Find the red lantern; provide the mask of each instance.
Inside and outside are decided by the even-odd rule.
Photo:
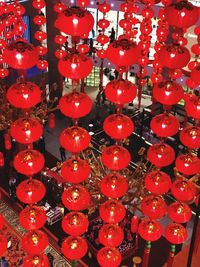
[[[165,230],[165,236],[168,241],[173,244],[181,244],[186,240],[187,236],[187,230],[181,224],[173,223],[172,224],[168,224]]]
[[[178,202],[173,202],[175,203],[170,204],[168,208],[168,215],[172,221],[176,222],[177,223],[184,223],[188,222],[191,218],[192,217],[192,213],[191,209],[187,204]]]
[[[54,113],[50,113],[49,116],[48,121],[49,127],[50,129],[54,129],[55,127],[55,114]]]
[[[5,221],[4,217],[0,214],[0,229],[1,231],[5,223]]]
[[[138,216],[136,216],[134,215],[131,220],[131,229],[132,233],[136,233],[138,230],[139,223],[139,219]]]
[[[96,56],[100,58],[101,59],[105,59],[106,57],[106,50],[100,49],[102,50],[96,50]]]
[[[150,125],[152,131],[157,135],[161,137],[166,137],[175,135],[179,130],[180,126],[180,124],[178,118],[169,113],[164,113],[162,114],[156,115],[156,116],[152,118]]]
[[[29,255],[23,258],[23,267],[49,267],[49,263],[48,258],[45,254],[42,254],[38,255]]]
[[[104,14],[110,11],[110,8],[111,10],[110,4],[109,4],[104,1],[104,2],[98,5],[98,10]]]
[[[41,31],[36,31],[34,34],[35,39],[39,41],[40,42],[41,42],[47,39],[47,33],[43,31],[39,30]]]
[[[159,239],[161,237],[162,233],[162,228],[161,223],[155,220],[151,220],[147,218],[145,218],[140,222],[138,230],[139,235],[145,240],[148,241],[155,241]]]
[[[100,19],[98,22],[98,27],[101,27],[99,28],[105,29],[109,27],[110,23],[107,19]]]
[[[1,243],[0,248],[0,257],[2,257],[5,253],[7,249],[8,243],[7,239],[2,235],[0,235],[0,245]]]
[[[79,236],[69,236],[63,241],[61,251],[62,249],[62,253],[66,256],[65,257],[72,260],[76,260],[82,258],[86,253],[88,249],[88,247],[87,243],[85,239]]]
[[[32,4],[35,9],[39,9],[39,10],[45,7],[46,5],[45,1],[43,0],[33,0]]]
[[[150,195],[143,198],[143,199],[141,203],[141,207],[142,211],[146,216],[150,217],[150,219],[159,219],[163,217],[166,213],[167,209],[167,206],[164,200],[159,196]]]
[[[124,207],[119,201],[111,199],[105,202],[100,206],[99,211],[100,216],[105,223],[117,224],[118,223],[124,219],[126,212],[125,208]]]
[[[58,65],[58,69],[61,75],[68,78],[77,80],[82,79],[86,77],[91,73],[93,66],[91,59],[83,54],[68,54],[67,56],[59,60]]]
[[[37,68],[41,70],[44,70],[48,68],[48,62],[45,60],[38,60],[37,64]]]
[[[26,179],[17,186],[16,194],[19,200],[24,203],[29,204],[33,204],[42,200],[45,195],[46,191],[46,189],[43,183],[38,180],[34,179]]]
[[[63,178],[64,178],[66,182],[75,184],[80,183],[87,179],[89,177],[90,173],[91,170],[89,165],[86,161],[79,158],[73,158],[75,159],[70,159],[64,162],[61,167],[61,174]]]
[[[129,165],[131,158],[129,151],[123,147],[118,145],[113,145],[113,146],[106,147],[102,153],[102,157],[101,159],[104,165],[109,169],[117,171],[121,170],[125,168]]]
[[[180,155],[176,158],[176,162],[175,162],[177,170],[185,175],[193,175],[200,172],[200,159],[196,156],[190,153],[186,155]]]
[[[47,235],[43,232],[39,230],[33,230],[35,231],[30,231],[23,235],[21,243],[23,248],[28,254],[33,255],[41,254],[46,248],[48,244],[48,239]]]
[[[107,99],[116,104],[127,104],[135,99],[137,93],[137,89],[135,85],[129,81],[128,80],[122,81],[124,80],[115,80],[108,83],[105,88],[105,94]]]
[[[17,108],[28,109],[34,106],[40,102],[41,100],[41,92],[39,87],[35,84],[31,82],[19,82],[21,83],[16,83],[10,86],[7,92],[7,94],[6,96],[11,105]]]
[[[129,117],[122,114],[115,114],[108,116],[104,121],[103,127],[106,134],[110,136],[115,139],[124,139],[131,135],[134,130],[134,126],[132,121]]]
[[[65,207],[69,210],[76,210],[74,211],[82,210],[86,209],[88,207],[90,200],[90,196],[88,192],[83,186],[78,186],[78,185],[76,186],[72,186],[65,189],[62,195],[62,201]]]
[[[66,43],[67,39],[65,36],[61,35],[56,35],[54,39],[55,43],[56,43],[60,45],[64,45]]]
[[[17,142],[25,144],[29,144],[34,142],[38,140],[42,135],[43,131],[43,127],[37,119],[29,118],[20,118],[11,124],[10,133],[11,135]]]
[[[124,233],[121,227],[117,225],[113,224],[104,224],[99,231],[98,238],[100,243],[104,245],[105,246],[116,247],[120,245],[123,241],[124,237]]]
[[[84,34],[88,34],[93,28],[94,23],[94,19],[90,12],[85,9],[75,6],[77,7],[70,7],[68,8],[58,15],[58,17],[55,22],[55,27],[59,29],[60,31],[72,36],[81,36]]]
[[[33,20],[34,24],[42,26],[40,25],[42,25],[46,23],[46,19],[44,15],[36,15]]]
[[[3,167],[5,162],[4,161],[4,156],[2,152],[0,152],[0,167]]]
[[[89,47],[87,44],[80,44],[77,49],[79,53],[84,53],[82,54],[88,53],[90,48]]]
[[[196,189],[193,183],[183,178],[182,179],[178,179],[172,184],[171,191],[172,194],[177,200],[185,202],[189,202],[193,200],[196,194]]]
[[[185,105],[185,109],[187,113],[187,115],[192,117],[196,119],[200,119],[200,97],[198,96],[193,95],[191,96],[187,99],[186,100]]]
[[[46,222],[47,218],[45,210],[41,207],[37,206],[33,205],[35,206],[28,206],[21,211],[19,215],[19,221],[21,225],[21,226],[27,230],[35,230],[43,227]],[[39,192],[39,191],[40,190],[36,191]],[[32,204],[32,201],[31,202]]]
[[[100,266],[103,267],[108,267],[106,266],[113,267],[118,267],[120,264],[122,260],[122,258],[121,254],[118,249],[117,249],[113,247],[104,247],[100,249],[97,254],[97,260]]]
[[[9,134],[5,134],[4,137],[5,148],[6,150],[10,150],[12,146],[11,139],[11,138]]]
[[[77,5],[83,8],[87,7],[90,3],[90,0],[77,0]]]
[[[63,218],[62,223],[62,228],[68,235],[77,236],[84,234],[87,230],[89,225],[89,222],[87,216],[82,213],[78,212],[70,212]]]
[[[39,45],[41,46],[38,46],[36,47],[40,56],[46,55],[48,50],[47,51],[47,47],[43,46]]]
[[[169,191],[169,190],[171,186],[171,181],[170,176],[165,173],[161,171],[152,171],[147,174],[145,178],[145,186],[147,190],[154,194],[161,195]]]
[[[122,176],[117,173],[110,173],[101,180],[100,187],[101,191],[105,196],[113,198],[119,198],[123,196],[124,196],[128,189],[128,183],[126,179]]]
[[[200,127],[196,126],[186,126],[180,133],[180,141],[186,146],[192,149],[196,149],[200,147]]]
[[[100,34],[100,36],[99,34],[96,40],[96,41],[102,45],[103,45],[109,42],[109,37],[108,36],[104,34]]]
[[[59,59],[60,59],[64,58],[67,54],[67,52],[65,50],[61,49],[55,51],[55,56]]]
[[[64,4],[59,2],[55,4],[54,7],[54,11],[58,13],[62,13],[65,9],[66,11],[67,6]]]
[[[44,165],[44,157],[39,151],[35,150],[28,149],[20,152],[15,156],[14,161],[14,166],[17,171],[22,174],[29,176],[33,175],[39,172],[43,169]]]
[[[21,40],[16,40],[15,42],[8,45],[5,49],[3,55],[4,62],[8,64],[11,67],[15,69],[28,69],[32,67],[37,64],[39,54],[38,53],[37,49],[31,44],[20,39]]]
[[[9,75],[9,71],[7,69],[1,68],[0,69],[0,78],[2,78],[2,79],[8,76]]]
[[[191,79],[196,83],[194,84],[199,85],[200,83],[199,79],[200,71],[200,65],[197,65],[196,68],[195,66],[191,72]]]
[[[166,144],[161,142],[162,143],[155,144],[150,147],[147,152],[147,157],[150,162],[154,165],[158,167],[162,167],[167,166],[171,164],[172,164],[175,159],[175,153],[172,147]]]
[[[73,92],[67,94],[60,99],[59,104],[60,110],[64,115],[75,119],[80,118],[87,115],[91,110],[92,108],[92,101],[90,97],[84,93],[80,92]]]

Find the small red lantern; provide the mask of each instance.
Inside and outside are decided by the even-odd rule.
[[[141,208],[143,213],[151,219],[159,219],[163,217],[166,213],[167,210],[167,206],[164,200],[159,196],[149,195],[149,196],[144,197],[141,203]]]
[[[96,41],[102,45],[103,45],[109,42],[109,37],[108,36],[104,34],[100,34],[100,36],[99,34],[96,40]]]
[[[65,189],[62,195],[62,201],[65,207],[69,210],[75,210],[73,211],[83,210],[87,208],[89,204],[90,200],[90,196],[88,192],[83,186],[78,186],[78,185],[76,186],[72,186]]]
[[[196,126],[186,126],[180,133],[180,141],[186,146],[192,149],[196,149],[200,147],[200,127]]]
[[[162,233],[162,226],[159,222],[155,220],[151,220],[147,218],[145,218],[140,222],[138,230],[139,235],[145,240],[148,241],[155,241],[159,239],[161,237]]]
[[[101,27],[99,28],[105,29],[109,27],[110,23],[107,19],[100,19],[98,22],[98,27]]]
[[[73,158],[75,159],[70,159],[64,162],[61,167],[61,174],[63,178],[64,178],[66,182],[75,184],[80,183],[87,179],[89,177],[90,173],[91,170],[89,165],[86,161],[79,158]]]
[[[40,56],[46,55],[48,50],[47,51],[47,47],[41,45],[36,47]]]
[[[33,255],[37,255],[42,253],[46,248],[48,244],[48,239],[47,235],[43,232],[39,230],[32,230],[34,231],[30,231],[23,235],[21,243],[23,248],[28,254]]]
[[[29,204],[33,204],[42,200],[45,195],[46,191],[46,189],[43,183],[38,180],[34,179],[26,179],[17,186],[16,194],[19,200],[24,203]]]
[[[190,153],[186,155],[179,155],[176,159],[175,164],[178,171],[185,175],[193,175],[200,172],[200,159],[196,156]]]
[[[64,45],[66,43],[67,39],[65,36],[61,35],[56,35],[54,39],[55,43],[60,45]]]
[[[59,2],[55,4],[54,7],[54,11],[58,13],[62,13],[65,9],[66,11],[67,6],[64,4]]]
[[[110,136],[114,139],[124,139],[126,138],[132,134],[134,130],[134,126],[132,121],[129,117],[122,114],[114,114],[109,116],[104,120],[104,122],[103,127],[106,134]]]
[[[175,203],[170,204],[168,208],[168,215],[172,221],[176,222],[177,223],[184,223],[188,222],[191,218],[192,217],[192,213],[191,209],[187,204],[178,202],[173,202]]]
[[[43,227],[46,222],[47,218],[45,210],[41,207],[33,205],[34,206],[30,205],[32,206],[28,206],[21,211],[19,215],[19,222],[23,228],[24,228],[27,230],[35,230]],[[39,190],[36,191],[39,192]],[[32,201],[31,202],[32,204]]]
[[[2,152],[0,152],[0,167],[3,167],[5,163],[4,160],[4,156]]]
[[[64,130],[63,130],[60,136],[60,142],[61,146],[65,148],[68,151],[72,153],[78,153],[85,149],[89,146],[91,138],[88,132],[84,128],[76,126],[73,126]]]
[[[150,191],[150,192],[154,194],[161,195],[169,191],[170,188],[172,183],[171,182],[170,176],[163,172],[158,170],[159,171],[153,171],[148,173],[145,178],[145,185],[146,189]]]
[[[79,53],[83,53],[84,54],[88,53],[90,48],[89,47],[87,44],[80,44],[77,49]]]
[[[38,255],[29,255],[23,258],[23,267],[49,267],[49,263],[48,258],[45,254],[42,254]]]
[[[193,95],[191,96],[187,99],[186,100],[185,105],[185,109],[187,113],[187,115],[192,117],[196,119],[200,119],[200,96],[197,96]]]
[[[0,69],[0,78],[4,79],[6,77],[9,75],[9,71],[7,69],[1,68]]]
[[[100,49],[102,50],[96,50],[96,56],[100,58],[101,59],[105,59],[106,57],[106,50]]]
[[[196,83],[194,84],[199,85],[200,83],[199,79],[200,73],[200,65],[197,65],[196,68],[195,66],[191,72],[191,79]]]
[[[39,10],[45,7],[46,5],[45,1],[43,0],[33,0],[32,5],[35,9],[39,9]]]
[[[59,104],[60,110],[64,115],[75,119],[80,118],[85,116],[91,111],[92,107],[92,101],[90,97],[84,93],[80,92],[73,92],[65,95],[60,99]]]
[[[98,238],[99,238],[99,242],[105,246],[116,247],[120,245],[123,241],[124,237],[124,233],[121,227],[117,225],[113,224],[104,224],[99,231]]]
[[[111,7],[110,4],[106,3],[106,1],[104,1],[104,2],[98,5],[98,10],[104,14],[110,11]]]
[[[88,247],[87,243],[85,239],[79,236],[69,236],[63,241],[62,246],[62,252],[65,256],[67,258],[72,260],[76,260],[82,258],[86,253],[88,249]]]
[[[125,168],[129,165],[131,158],[129,151],[123,147],[118,145],[114,145],[112,146],[106,147],[102,153],[102,157],[101,158],[103,163],[107,168],[112,170],[117,171],[121,170]]]
[[[37,68],[41,70],[46,70],[48,67],[48,61],[44,60],[38,60],[37,64]]]
[[[42,26],[40,25],[42,25],[46,23],[46,17],[42,15],[36,15],[33,20],[34,24]]]
[[[121,254],[118,249],[117,249],[113,247],[104,247],[100,249],[97,254],[97,260],[100,266],[103,267],[108,267],[106,266],[113,267],[117,267],[121,264],[122,258]]]
[[[139,223],[139,219],[138,216],[134,215],[131,220],[131,229],[132,233],[136,233],[138,230]]]
[[[77,0],[77,5],[83,8],[87,7],[90,3],[90,0]]]
[[[55,56],[59,59],[60,59],[64,58],[67,54],[67,52],[65,50],[61,49],[55,51]]]
[[[187,236],[187,230],[181,224],[173,223],[172,224],[168,224],[165,230],[165,236],[168,241],[173,244],[181,244],[186,240]]]
[[[62,228],[68,235],[77,236],[84,234],[87,230],[89,225],[89,222],[87,216],[82,213],[78,212],[70,212],[63,218],[62,223]]]
[[[1,243],[0,248],[0,257],[2,257],[5,253],[7,249],[8,243],[7,239],[2,235],[0,235],[0,245]]]
[[[179,179],[178,179],[172,184],[171,191],[172,194],[177,200],[185,202],[189,202],[193,200],[196,194],[196,189],[193,183],[183,178]]]
[[[118,223],[124,219],[126,212],[125,208],[124,207],[119,201],[111,199],[105,202],[100,206],[99,211],[100,216],[105,223],[117,224]]]

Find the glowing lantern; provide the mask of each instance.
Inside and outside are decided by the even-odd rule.
[[[168,208],[168,215],[172,221],[176,222],[177,223],[184,223],[188,222],[191,218],[192,217],[192,213],[191,209],[187,204],[178,202],[173,202],[175,203],[170,204]]]
[[[104,247],[99,250],[97,254],[97,260],[100,266],[103,267],[108,267],[106,266],[113,267],[118,267],[120,264],[122,260],[122,258],[121,254],[118,249],[117,249],[113,247]]]
[[[184,129],[180,131],[180,141],[186,146],[192,149],[196,149],[200,147],[200,127],[196,126],[188,126],[184,128]]]
[[[200,119],[200,97],[198,96],[193,95],[191,96],[190,97],[186,99],[185,109],[187,113],[187,115],[192,117],[196,119]]]
[[[200,172],[200,159],[196,156],[190,153],[186,155],[179,155],[176,159],[175,163],[177,170],[185,175],[193,175]]]
[[[146,189],[150,191],[150,192],[154,194],[161,195],[169,191],[169,190],[171,186],[171,180],[169,176],[165,173],[161,171],[152,171],[147,174],[145,178],[145,185]]]
[[[196,194],[196,189],[193,183],[183,178],[181,179],[177,179],[172,185],[171,192],[172,194],[177,200],[185,202],[188,202],[193,200]]]
[[[141,203],[141,207],[142,211],[144,214],[152,219],[157,219],[162,218],[165,214],[167,210],[167,206],[164,200],[159,196],[150,195],[143,198],[143,199]]]
[[[65,256],[67,258],[72,260],[76,260],[82,258],[86,253],[88,249],[88,247],[87,243],[84,238],[83,238],[79,236],[69,236],[63,241],[62,246],[62,252]]]
[[[89,223],[87,216],[82,213],[78,212],[70,212],[63,218],[62,223],[62,227],[63,229],[68,235],[77,236],[84,234],[87,231]]]
[[[165,236],[168,241],[173,244],[181,244],[186,240],[187,236],[187,232],[185,228],[181,224],[174,223],[167,225],[167,226],[165,230]]]
[[[147,218],[145,218],[140,222],[138,230],[139,235],[145,240],[148,241],[155,241],[159,239],[161,237],[162,233],[162,228],[161,223],[155,220],[151,220]]]
[[[99,238],[99,242],[105,246],[115,247],[119,246],[122,243],[124,238],[124,234],[122,228],[117,225],[113,224],[104,224],[99,231],[98,238]]]
[[[39,230],[34,230],[26,233],[24,235],[21,242],[23,249],[29,254],[34,255],[41,254],[46,248],[48,244],[48,239],[47,235],[43,232]]]
[[[101,205],[99,211],[100,216],[104,222],[108,223],[115,224],[121,221],[125,217],[126,211],[124,207],[119,201],[110,199],[112,200],[110,200],[107,201],[102,204]]]
[[[49,267],[49,263],[48,258],[45,254],[42,254],[38,255],[29,255],[23,258],[23,267]]]

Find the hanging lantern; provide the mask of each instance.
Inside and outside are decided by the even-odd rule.
[[[3,79],[9,75],[9,71],[7,69],[1,68],[0,69],[0,78]]]
[[[109,20],[105,19],[101,19],[97,21],[99,22],[97,24],[99,25],[97,26],[101,28],[104,29],[108,28],[110,24]]]
[[[27,230],[35,230],[43,227],[46,222],[47,218],[45,210],[41,207],[37,206],[33,205],[35,206],[28,206],[21,211],[19,215],[19,222],[21,226]],[[25,203],[30,203],[30,199],[29,197],[28,202],[26,201],[27,202]],[[38,189],[36,191],[40,193]],[[32,201],[31,201],[31,203],[35,203]],[[27,190],[30,190],[30,186],[29,189]],[[28,191],[31,192],[33,191]],[[24,197],[26,198],[26,196]],[[23,192],[24,194],[24,191]]]
[[[200,159],[196,156],[190,153],[186,155],[179,155],[176,159],[175,164],[178,171],[185,175],[192,175],[196,174],[200,172]]]
[[[64,58],[67,54],[67,52],[65,50],[61,49],[55,51],[55,56],[59,59],[60,59]]]
[[[61,75],[68,78],[77,80],[82,79],[86,77],[91,73],[93,66],[93,64],[90,58],[83,54],[67,54],[64,58],[60,59],[58,63],[58,69]]]
[[[69,235],[74,236],[78,236],[83,234],[87,231],[89,224],[89,222],[87,216],[82,213],[78,212],[70,212],[63,218],[62,223],[62,229]]]
[[[180,141],[186,146],[192,149],[196,149],[200,147],[200,127],[196,126],[188,126],[184,128],[184,129],[180,131]]]
[[[102,50],[96,50],[96,56],[100,58],[101,59],[105,59],[106,57],[106,50],[100,49]]]
[[[48,258],[45,254],[42,254],[38,255],[29,255],[23,258],[23,267],[49,267],[49,263]]]
[[[29,204],[33,204],[40,201],[44,198],[46,191],[46,189],[43,183],[38,180],[34,179],[27,179],[23,181],[17,186],[16,194],[19,200],[24,203]]]
[[[103,34],[99,34],[97,38],[96,39],[97,42],[101,44],[99,45],[103,45],[109,42],[109,37],[107,35]]]
[[[165,113],[157,115],[156,116],[152,118],[150,125],[151,130],[158,136],[163,137],[173,136],[174,135],[179,131],[180,125],[178,118],[169,113]]]
[[[112,200],[107,200],[107,201],[100,205],[99,212],[100,216],[105,223],[109,223],[114,224],[118,223],[124,219],[126,212],[125,208],[124,207],[119,201],[110,199]]]
[[[0,167],[3,167],[5,163],[4,160],[4,156],[2,152],[0,152]]]
[[[138,230],[139,223],[139,219],[138,216],[136,216],[134,215],[131,220],[131,231],[132,233],[136,233]]]
[[[34,8],[40,10],[46,6],[46,4],[44,0],[33,0],[32,5]]]
[[[77,49],[79,53],[83,53],[84,54],[88,53],[90,49],[88,45],[86,44],[80,44]]]
[[[30,149],[27,149],[20,152],[15,156],[14,161],[14,166],[17,171],[22,174],[29,176],[33,175],[39,172],[43,169],[44,165],[44,157],[39,151]]]
[[[114,139],[124,139],[131,135],[132,134],[134,130],[134,126],[132,121],[129,117],[122,114],[113,114],[109,116],[104,120],[103,128],[106,134],[113,138]]]
[[[60,99],[59,104],[60,111],[66,116],[76,119],[86,116],[91,111],[92,107],[92,101],[90,97],[84,93],[80,92],[73,92],[67,94]]]
[[[191,79],[196,83],[194,84],[199,85],[200,83],[199,79],[200,71],[200,65],[197,65],[196,68],[195,66],[191,72]],[[200,39],[200,34],[199,37]]]
[[[37,49],[31,44],[21,39],[19,39],[12,43],[7,46],[4,51],[3,56],[4,62],[8,64],[11,67],[15,69],[21,69],[25,70],[30,68],[34,66],[37,63],[39,55]]]
[[[83,210],[87,208],[89,204],[90,200],[90,196],[87,190],[82,186],[76,185],[78,186],[71,186],[64,190],[63,194],[62,195],[62,201],[65,207],[69,210],[75,210],[73,211]]]
[[[48,124],[50,129],[54,129],[55,127],[55,114],[54,113],[50,113],[49,116],[48,120]]]
[[[134,84],[127,80],[114,80],[106,84],[105,91],[106,98],[110,101],[120,105],[121,104],[128,104],[128,103],[133,101],[135,98],[137,94],[137,88]]]
[[[48,68],[48,61],[44,60],[38,60],[37,64],[37,68],[44,71],[45,70]]]
[[[189,97],[185,100],[185,109],[187,113],[187,115],[192,117],[196,119],[200,119],[200,96],[197,96],[193,95]]]
[[[168,224],[165,230],[165,236],[168,241],[173,244],[181,244],[186,240],[187,236],[187,230],[180,224],[174,223],[170,223],[172,224]]]
[[[6,150],[10,150],[12,146],[11,139],[11,138],[9,134],[5,134],[4,137],[5,148]]]
[[[163,217],[166,213],[167,209],[167,206],[164,200],[159,196],[150,195],[145,197],[144,197],[141,203],[141,209],[143,213],[151,219],[159,219]]]
[[[120,245],[123,241],[124,237],[124,234],[122,229],[120,226],[113,224],[104,224],[99,231],[98,236],[99,242],[105,246],[116,247]]]
[[[87,243],[85,239],[79,236],[69,236],[63,241],[61,251],[62,249],[62,253],[66,256],[65,257],[72,260],[76,260],[82,258],[86,253],[88,249],[88,247]]]
[[[126,179],[122,176],[117,173],[110,173],[101,180],[100,187],[101,192],[106,196],[112,198],[119,198],[125,195],[128,189],[128,183]]]
[[[105,0],[104,2],[98,5],[98,10],[104,14],[109,12],[111,8],[110,4],[108,2],[107,4]]]
[[[150,162],[154,165],[158,167],[162,167],[167,166],[171,164],[172,164],[175,159],[175,155],[174,151],[172,147],[166,144],[161,142],[162,143],[155,144],[150,147],[147,152],[147,157]]]
[[[28,254],[33,255],[37,255],[42,253],[46,248],[48,244],[48,239],[47,235],[43,232],[39,230],[33,230],[35,231],[30,231],[24,234],[24,235],[21,242],[23,248]]]
[[[17,108],[28,109],[34,106],[40,102],[41,100],[41,92],[39,87],[35,84],[31,82],[24,82],[26,81],[22,82],[16,83],[10,86],[7,92],[6,96],[11,105]]]
[[[73,6],[75,7],[69,7],[61,13],[58,16],[55,22],[55,27],[59,29],[62,33],[63,32],[68,35],[75,36],[81,36],[84,34],[89,34],[89,32],[93,29],[94,23],[94,19],[90,12],[77,6]]]
[[[148,173],[145,178],[145,185],[146,189],[150,191],[152,193],[157,195],[161,195],[167,193],[169,190],[171,186],[171,180],[169,175],[159,170],[157,171],[153,171]]]
[[[18,143],[28,144],[32,143],[36,141],[42,136],[43,132],[43,127],[37,119],[31,118],[19,118],[11,124],[10,133],[13,139],[14,138]]]
[[[1,231],[4,225],[5,225],[5,221],[4,217],[0,214],[0,229]]]
[[[61,135],[60,136],[60,143],[62,147],[63,147],[68,151],[72,153],[78,153],[85,149],[89,146],[91,138],[88,132],[83,128],[76,126],[72,126],[62,131]]]
[[[55,4],[54,7],[54,11],[58,13],[62,13],[65,9],[66,11],[67,6],[64,4],[60,2],[59,2]]]
[[[80,183],[84,181],[89,177],[90,173],[91,170],[89,165],[86,161],[79,158],[75,158],[77,159],[70,159],[64,162],[61,167],[61,174],[64,179],[66,182],[75,184]]]
[[[113,247],[104,247],[100,249],[97,254],[97,260],[100,266],[103,267],[108,267],[106,266],[113,267],[118,267],[120,264],[122,260],[122,258],[121,254],[118,249],[117,249]]]
[[[190,221],[191,217],[192,217],[192,213],[191,209],[187,204],[178,202],[173,202],[175,203],[170,204],[168,208],[168,215],[172,221],[176,222],[177,223],[185,223],[189,221]]]
[[[7,239],[2,235],[0,235],[0,245],[1,243],[0,248],[0,257],[2,257],[5,253],[7,249],[8,243]]]
[[[182,179],[178,179],[172,184],[171,191],[172,194],[177,200],[185,202],[189,202],[193,200],[196,194],[196,189],[193,183],[183,178]]]
[[[145,240],[148,241],[155,241],[159,239],[161,237],[162,233],[162,228],[161,223],[155,220],[151,220],[147,218],[145,218],[140,222],[138,230],[139,235]]]
[[[77,5],[83,8],[87,7],[90,3],[90,0],[77,0]]]

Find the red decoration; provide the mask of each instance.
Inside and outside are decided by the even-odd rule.
[[[122,228],[117,225],[113,224],[104,224],[99,231],[98,239],[99,237],[99,242],[105,246],[116,247],[120,245],[123,241],[124,237],[124,234]]]
[[[200,119],[200,97],[198,96],[193,95],[191,96],[190,97],[186,99],[185,105],[185,109],[187,113],[187,115],[192,117],[196,119]]]
[[[106,1],[104,1],[104,2],[98,5],[98,10],[104,14],[110,11],[111,7],[110,8],[110,4],[106,3]]]
[[[39,10],[45,7],[46,5],[45,1],[43,0],[33,0],[32,4],[35,9],[39,9]]]
[[[100,266],[103,267],[108,267],[106,266],[113,267],[118,267],[120,264],[122,260],[122,257],[118,249],[117,249],[113,247],[104,247],[100,249],[97,254],[97,260]]]
[[[87,216],[82,213],[78,212],[70,212],[63,218],[62,223],[62,228],[68,235],[77,236],[84,234],[87,230],[89,225],[89,222]]]
[[[55,51],[55,56],[59,59],[60,59],[64,58],[67,54],[68,53],[64,50],[60,49]]]
[[[105,59],[106,57],[106,51],[102,49],[100,50],[96,50],[96,56],[100,58],[101,59]]]
[[[172,221],[176,222],[177,223],[184,223],[188,222],[191,218],[192,217],[192,213],[191,209],[187,204],[178,202],[173,202],[175,203],[170,204],[168,208],[168,215]]]
[[[124,216],[125,218],[126,211],[124,207],[119,201],[111,199],[105,202],[100,206],[99,211],[100,216],[105,223],[111,223],[115,224],[123,220]]]
[[[1,243],[0,250],[0,257],[4,255],[7,249],[8,242],[6,238],[2,235],[0,235],[0,245]]]
[[[90,0],[77,0],[77,5],[84,8],[88,6],[90,4]]]
[[[86,253],[88,249],[88,247],[87,243],[84,238],[83,238],[79,236],[69,236],[63,241],[62,246],[62,252],[65,256],[67,258],[72,260],[76,260],[82,258]]]
[[[101,27],[99,28],[105,29],[109,27],[110,23],[107,19],[100,19],[98,22],[98,27]]]
[[[89,47],[87,44],[80,44],[77,49],[79,53],[84,53],[82,54],[88,53],[90,48]]]
[[[48,258],[45,254],[42,254],[38,255],[29,255],[23,258],[23,267],[49,267],[49,263]]]
[[[145,240],[148,241],[155,241],[159,239],[161,237],[162,233],[162,226],[159,222],[155,220],[151,220],[147,218],[145,218],[140,222],[138,230],[139,235]]]
[[[48,244],[48,239],[47,235],[43,232],[39,230],[33,230],[35,231],[30,231],[23,235],[21,243],[23,248],[28,254],[34,255],[41,254],[46,248]]]
[[[4,137],[5,148],[6,150],[10,150],[12,146],[11,139],[11,138],[9,134],[5,134]]]
[[[39,60],[37,63],[37,68],[43,70],[47,69],[48,65],[48,62],[45,60]]]
[[[63,130],[60,136],[60,142],[61,146],[65,148],[68,151],[72,153],[78,153],[87,148],[89,145],[91,138],[88,132],[83,128],[77,126],[73,126],[64,130]]]
[[[189,153],[190,154],[184,155],[179,155],[176,159],[175,163],[177,170],[185,175],[193,175],[200,172],[200,159],[196,156]]]
[[[58,13],[62,13],[65,9],[66,11],[67,6],[62,3],[59,2],[55,4],[54,7],[54,11]]]
[[[165,236],[168,241],[173,244],[181,244],[186,240],[187,236],[187,232],[185,228],[180,224],[174,223],[170,224],[168,224],[165,230]]]
[[[150,217],[150,219],[159,219],[163,217],[166,213],[167,209],[167,206],[164,200],[159,196],[150,195],[145,197],[144,197],[141,203],[141,207],[142,211],[146,216]]]
[[[103,45],[109,42],[109,37],[108,36],[104,34],[100,34],[100,36],[99,34],[96,40],[96,41],[102,45]]]
[[[172,194],[177,200],[185,202],[188,202],[193,200],[196,194],[196,189],[193,183],[183,178],[182,179],[178,179],[172,184],[171,191]]]
[[[48,121],[49,127],[50,129],[54,129],[55,127],[55,114],[54,113],[50,113],[49,116]]]
[[[65,36],[61,35],[56,35],[54,39],[55,43],[56,43],[60,45],[64,45],[66,43],[67,39]]]
[[[0,78],[2,78],[2,79],[8,76],[9,75],[9,71],[7,69],[1,68],[0,69]]]
[[[34,34],[35,39],[41,42],[47,39],[47,33],[43,31],[36,31]]]
[[[90,97],[84,93],[80,92],[71,92],[73,93],[69,93],[62,97],[59,102],[60,111],[66,116],[77,119],[87,115],[91,110],[92,108],[92,101]]]
[[[200,73],[200,65],[197,65],[196,68],[195,66],[191,72],[191,79],[196,83],[194,84],[199,85],[200,83],[199,79]]]
[[[169,191],[169,190],[171,186],[171,180],[169,176],[165,173],[161,171],[152,171],[147,174],[145,178],[145,185],[146,189],[150,191],[150,192],[154,194],[161,195]]]
[[[5,223],[5,221],[4,217],[0,214],[0,229],[1,231]]]
[[[196,126],[187,126],[181,131],[180,132],[180,141],[186,146],[192,149],[196,149],[200,147],[200,127]]]

